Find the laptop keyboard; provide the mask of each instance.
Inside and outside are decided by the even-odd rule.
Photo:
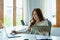
[[[8,34],[8,38],[13,38],[22,37],[20,35],[16,35]]]

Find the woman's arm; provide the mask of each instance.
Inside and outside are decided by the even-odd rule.
[[[29,31],[31,31],[33,20],[33,19],[30,20],[30,24],[28,30]]]
[[[26,33],[30,33],[31,31],[33,20],[32,18],[30,21],[30,24],[26,32]]]

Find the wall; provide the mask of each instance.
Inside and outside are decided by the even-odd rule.
[[[56,26],[59,27],[60,27],[60,0],[56,0]]]
[[[48,18],[52,23],[52,25],[56,25],[56,0],[45,0],[44,6],[45,14],[44,13],[45,18]]]
[[[30,5],[29,9],[30,7],[30,12],[29,16],[30,18],[28,19],[31,19],[32,15],[31,17],[32,11],[35,7],[36,8],[40,8],[42,10],[44,17],[49,19],[52,23],[52,25],[56,25],[56,0],[29,0],[29,7]],[[29,12],[28,11],[28,13],[29,13]]]
[[[24,0],[23,3],[23,7],[24,15],[24,19],[25,25],[29,25],[27,24],[29,21],[28,22],[29,18],[29,16],[28,18],[30,11],[28,14],[29,9],[28,11],[28,6],[29,2],[28,4],[29,1],[28,0]]]
[[[44,13],[44,0],[29,0],[30,2],[30,17],[32,13],[32,10],[35,8],[40,8]]]
[[[13,26],[16,26],[16,0],[13,0]]]
[[[2,28],[3,18],[3,0],[0,0],[0,28]]]
[[[40,8],[43,12],[44,14],[44,0],[26,0],[22,3],[24,3],[24,20],[26,25],[28,25],[30,20],[32,16],[32,10],[35,8]]]

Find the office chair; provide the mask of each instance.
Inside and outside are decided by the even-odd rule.
[[[51,28],[52,24],[47,18],[48,24],[51,30]],[[49,36],[51,35],[51,31],[50,29]]]
[[[22,20],[21,19],[21,24],[24,25],[25,25],[24,21]]]

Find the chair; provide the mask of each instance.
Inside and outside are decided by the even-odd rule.
[[[51,30],[51,28],[52,24],[47,18],[48,24]],[[51,31],[50,29],[49,36],[51,35]]]
[[[21,24],[24,25],[25,25],[24,21],[22,20],[21,19]]]

